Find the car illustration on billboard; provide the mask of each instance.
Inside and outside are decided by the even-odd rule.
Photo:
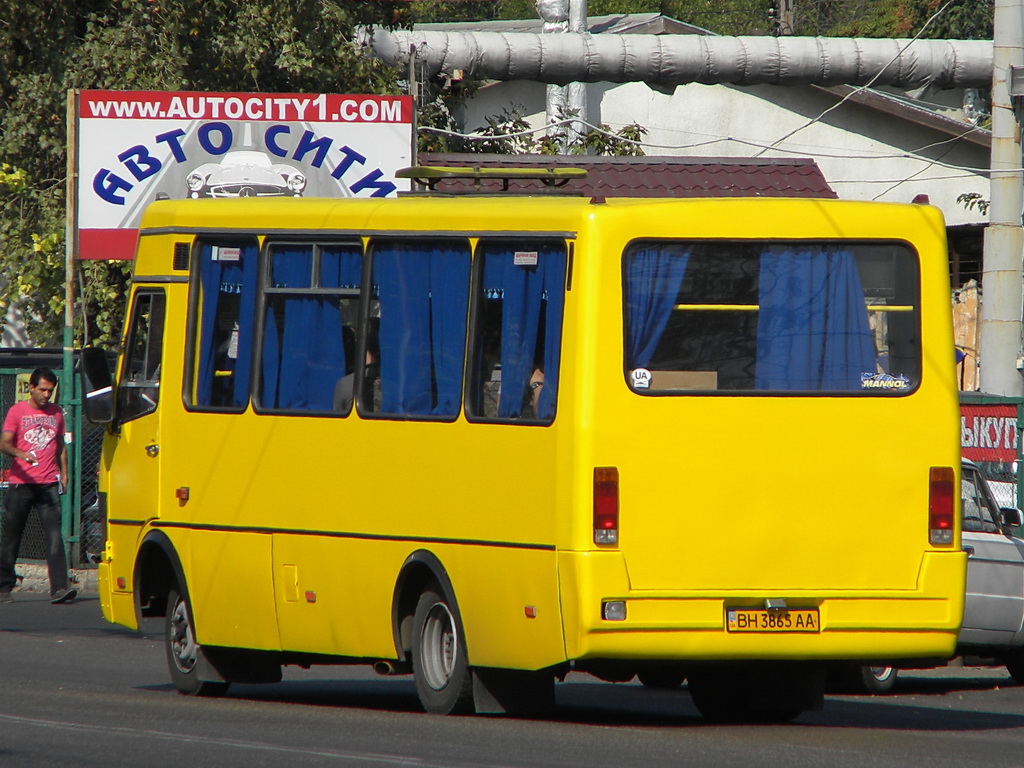
[[[301,197],[307,182],[305,175],[297,169],[287,164],[275,164],[265,153],[249,150],[228,151],[220,163],[205,163],[187,174],[185,181],[190,198],[220,198],[286,196]]]

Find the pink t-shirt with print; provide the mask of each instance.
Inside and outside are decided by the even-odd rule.
[[[3,423],[2,431],[14,433],[14,445],[21,450],[34,452],[39,462],[34,466],[20,459],[13,459],[8,475],[8,482],[15,484],[33,483],[38,484],[54,483],[59,472],[57,461],[57,440],[64,440],[65,424],[62,409],[53,403],[46,404],[42,409],[37,409],[28,400],[20,401],[10,408]]]

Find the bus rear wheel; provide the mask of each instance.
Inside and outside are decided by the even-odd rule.
[[[682,672],[672,670],[668,670],[650,669],[652,670],[643,670],[637,673],[637,677],[640,683],[646,688],[657,690],[674,690],[680,688],[686,680],[686,675]]]
[[[467,713],[472,711],[472,676],[468,666],[466,649],[460,625],[453,610],[454,602],[439,594],[440,590],[428,589],[419,598],[414,616],[412,646],[412,663],[416,688],[421,704],[427,712],[435,714]]]
[[[165,645],[170,675],[175,688],[181,693],[187,695],[211,697],[224,695],[229,687],[229,683],[217,681],[206,681],[199,679],[197,668],[198,662],[204,652],[196,641],[191,616],[191,610],[187,598],[176,589],[172,589],[169,593],[165,624]]]
[[[751,702],[751,686],[755,684],[748,676],[747,670],[741,667],[692,672],[688,677],[689,689],[693,703],[704,718],[720,723],[786,723],[792,721],[802,713],[803,708],[780,697],[778,701],[756,705]],[[775,697],[758,697],[763,700]]]

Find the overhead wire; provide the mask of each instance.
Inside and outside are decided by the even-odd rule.
[[[821,120],[828,114],[841,106],[854,96],[870,87],[873,83],[877,81],[889,66],[893,63],[915,42],[920,38],[930,25],[946,11],[957,0],[949,0],[924,23],[916,35],[900,48],[888,63],[883,67],[866,83],[858,87],[843,97],[840,101],[826,109],[820,114],[776,140],[769,148],[774,148],[780,143]],[[763,150],[758,156],[768,150]]]

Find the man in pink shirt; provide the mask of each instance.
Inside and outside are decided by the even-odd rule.
[[[59,495],[68,480],[67,453],[64,442],[65,427],[62,408],[50,402],[57,383],[57,376],[48,368],[38,368],[30,376],[30,398],[12,405],[5,418],[0,433],[0,452],[12,457],[0,543],[0,602],[12,602],[11,592],[16,583],[15,564],[26,522],[33,508],[39,514],[44,533],[52,603],[57,604],[74,599],[78,592],[68,585],[68,570],[61,530],[61,515]]]

